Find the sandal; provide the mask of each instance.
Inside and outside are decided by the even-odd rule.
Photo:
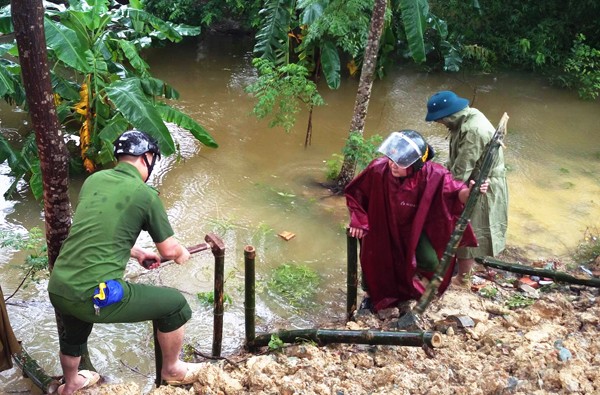
[[[82,387],[78,388],[77,391],[82,389],[87,388],[97,383],[100,379],[100,375],[96,372],[88,370],[82,370],[78,372],[78,375],[84,377],[85,381]],[[64,390],[64,388],[65,384],[63,384],[59,386],[57,390],[57,394],[61,395]]]
[[[167,385],[176,386],[188,385],[194,383],[197,379],[199,372],[206,367],[206,364],[200,363],[187,363],[187,370],[185,376],[180,380],[163,380],[163,383]]]

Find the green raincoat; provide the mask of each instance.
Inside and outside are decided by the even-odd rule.
[[[505,248],[508,213],[508,189],[505,175],[506,171],[502,147],[499,148],[497,160],[489,175],[490,185],[486,194],[481,196],[471,218],[471,224],[479,242],[479,247],[471,248],[459,248],[456,256],[463,259],[481,256],[496,256]],[[450,133],[448,168],[456,179],[467,181],[472,173],[487,144],[491,139],[495,131],[494,127],[481,111],[473,108],[468,107],[445,118],[449,122],[448,126]]]

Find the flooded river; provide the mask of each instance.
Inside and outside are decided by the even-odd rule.
[[[319,185],[325,180],[325,161],[340,153],[349,130],[357,84],[356,80],[345,80],[337,92],[321,88],[326,104],[314,111],[312,144],[304,149],[306,114],[300,114],[295,128],[289,133],[268,127],[268,121],[259,121],[251,116],[254,101],[243,90],[255,78],[251,64],[251,41],[227,36],[196,40],[150,52],[147,57],[153,75],[170,83],[182,94],[177,106],[205,126],[221,146],[217,149],[203,148],[185,132],[173,130],[181,150],[181,158],[164,158],[150,182],[159,189],[178,238],[186,245],[201,243],[208,232],[221,236],[226,246],[226,292],[233,302],[225,308],[223,355],[234,353],[243,343],[243,246],[252,244],[257,250],[257,331],[270,331],[276,328],[308,328],[323,320],[343,320],[345,311],[346,213],[343,198],[331,195]],[[520,248],[530,258],[562,257],[572,253],[588,227],[600,227],[600,139],[600,102],[581,102],[574,93],[556,89],[538,77],[519,73],[465,74],[426,74],[410,68],[399,67],[374,85],[365,134],[369,136],[412,127],[426,135],[442,159],[447,156],[447,133],[441,125],[424,122],[427,98],[437,90],[450,89],[469,99],[496,125],[505,111],[510,116],[505,152],[510,193],[508,245]],[[146,390],[152,388],[154,369],[150,324],[144,323],[121,325],[96,325],[89,344],[95,366],[110,382],[135,381]],[[132,264],[128,270],[129,279],[175,287],[186,294],[195,313],[187,328],[186,341],[205,354],[211,353],[212,329],[212,309],[199,301],[196,294],[212,290],[213,258],[209,250],[196,255],[184,266],[171,265],[150,273]],[[8,308],[14,330],[29,352],[51,374],[60,374],[57,337],[53,312],[45,294],[46,279],[22,289],[11,299]],[[284,263],[304,264],[316,270],[321,277],[316,306],[310,309],[292,308],[269,291],[267,284],[274,268]],[[15,201],[0,200],[0,230],[20,233],[35,226],[43,228],[41,207],[27,192]],[[1,259],[0,283],[6,296],[11,295],[23,278],[23,254],[4,249]],[[0,387],[12,392],[26,391],[31,384],[15,369],[0,374]],[[26,116],[3,105],[0,116],[7,134],[25,126]],[[74,180],[70,187],[74,203],[81,180]],[[276,235],[286,230],[297,236],[287,242]],[[0,184],[6,188],[12,180],[0,175]],[[143,234],[139,244],[151,246],[150,238]]]

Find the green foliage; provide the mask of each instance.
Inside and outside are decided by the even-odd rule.
[[[444,71],[456,72],[460,70],[463,60],[462,56],[460,52],[461,38],[450,34],[448,28],[448,24],[442,19],[430,12],[427,18],[427,29],[424,38],[424,43],[427,56],[430,63],[440,62]]]
[[[227,24],[233,22],[243,29],[257,28],[259,22],[258,12],[263,2],[259,0],[246,1],[238,0],[206,0],[202,1],[194,0],[144,0],[144,9],[162,19],[177,23],[181,23],[211,27]]]
[[[350,133],[342,152],[344,156],[353,160],[357,165],[358,169],[363,169],[375,158],[380,155],[377,150],[383,139],[380,135],[373,135],[368,139],[364,139],[364,136],[360,133],[355,131]]]
[[[485,298],[492,299],[496,298],[498,291],[495,287],[490,286],[486,286],[486,287],[480,289],[479,292],[480,295]]]
[[[255,37],[256,43],[254,49],[255,56],[268,60],[276,67],[288,65],[291,48],[290,38],[288,34],[297,23],[294,18],[295,16],[294,10],[295,0],[267,0],[264,7],[260,12],[262,19],[262,24]],[[259,65],[255,65],[258,70]]]
[[[525,308],[531,305],[535,302],[535,299],[530,298],[519,293],[514,293],[512,296],[505,301],[506,306],[511,309]]]
[[[471,45],[463,45],[461,49],[463,61],[478,69],[488,72],[492,70],[493,66],[492,65],[496,62],[495,53],[486,48],[483,47],[476,44]]]
[[[448,26],[448,36],[464,58],[469,61],[469,66],[487,70],[498,65],[555,74],[558,69],[570,68],[565,72],[575,78],[580,73],[583,81],[573,78],[567,81],[585,97],[596,90],[597,59],[593,49],[600,48],[600,19],[596,17],[600,12],[600,2],[593,0],[584,0],[566,3],[557,1],[531,2],[524,2],[517,0],[489,0],[484,2],[453,0],[430,0],[430,5],[433,12],[445,20]],[[572,39],[580,34],[590,39],[585,49],[582,41],[573,47]],[[433,58],[433,62],[441,60]]]
[[[136,7],[138,2],[131,2],[130,6],[122,6],[109,0],[71,0],[68,8],[61,4],[46,3],[44,22],[57,114],[67,134],[75,136],[79,146],[78,152],[72,152],[73,160],[81,162],[88,172],[113,161],[112,142],[120,134],[132,126],[141,129],[156,137],[165,156],[175,152],[176,146],[164,122],[172,122],[189,131],[202,143],[211,147],[217,147],[216,142],[201,125],[167,104],[167,100],[178,99],[178,94],[170,85],[149,75],[149,67],[140,55],[141,50],[161,41],[179,42],[184,36],[199,35],[200,29],[195,27],[168,23]],[[41,197],[41,180],[37,154],[25,144],[21,152],[2,142],[0,146],[0,157],[7,157],[16,183],[23,177],[29,177],[30,186],[36,197]],[[0,63],[0,91],[9,102],[24,105],[18,66],[3,59]],[[16,55],[16,42],[2,45],[0,51]],[[1,33],[12,33],[12,24],[0,23]],[[10,7],[0,11],[0,20],[10,19]],[[14,191],[14,185],[8,192]]]
[[[424,36],[427,24],[426,19],[429,14],[429,5],[427,0],[399,0],[399,6],[406,36],[411,55],[414,61],[418,63],[424,62],[426,58],[426,52],[424,40]]]
[[[40,228],[34,227],[25,235],[11,231],[0,231],[0,246],[4,248],[8,247],[16,250],[25,252],[27,255],[25,259],[25,266],[28,276],[31,275],[32,280],[36,280],[37,273],[41,271],[46,272],[48,268],[48,260],[45,236]]]
[[[298,8],[301,12],[301,22],[307,26],[302,42],[300,51],[313,47],[317,47],[326,42],[333,42],[336,48],[356,59],[361,59],[367,40],[370,23],[370,16],[373,5],[373,1],[355,0],[307,0],[298,2]],[[316,9],[323,10],[316,13]]]
[[[342,56],[350,57],[352,65],[360,62],[367,40],[371,13],[373,5],[371,1],[357,0],[268,0],[260,11],[261,26],[255,37],[256,41],[254,52],[255,56],[267,59],[278,66],[294,63],[301,65],[307,69],[311,79],[316,80],[323,75],[330,89],[337,89],[341,83]]]
[[[290,305],[297,308],[306,307],[312,304],[311,300],[315,293],[320,282],[320,276],[314,271],[305,265],[283,264],[274,270],[271,278],[268,282],[269,289],[279,295]]]
[[[275,233],[274,229],[267,224],[263,222],[260,222],[256,227],[253,232],[252,237],[253,240],[266,237],[267,236],[272,235]]]
[[[580,97],[585,100],[595,100],[600,94],[600,49],[591,47],[585,43],[586,38],[583,34],[579,34],[573,44],[570,56],[567,58],[563,69],[566,75],[560,77],[559,80],[563,86],[569,87],[577,90]]]
[[[197,293],[197,297],[201,303],[202,303],[208,306],[213,306],[215,301],[214,295],[214,291],[207,291],[205,292],[201,292]],[[233,301],[233,300],[230,295],[226,294],[224,294],[223,299],[224,305],[231,305]]]
[[[383,138],[379,135],[372,135],[369,139],[365,140],[363,135],[358,132],[351,132],[342,151],[343,156],[338,154],[332,154],[332,157],[326,161],[326,176],[328,180],[335,180],[339,174],[345,158],[348,158],[356,164],[358,171],[360,171],[366,167],[373,159],[380,155],[377,150]]]
[[[144,3],[144,9],[148,12],[164,20],[179,23],[197,24],[201,13],[200,8],[200,3],[196,0],[146,0]]]
[[[191,345],[187,343],[183,345],[181,355],[182,353],[182,360],[186,362],[194,362],[194,360],[196,349]]]
[[[272,334],[270,340],[268,344],[268,347],[270,351],[281,351],[283,348],[285,343],[275,334]]]
[[[256,58],[252,61],[259,73],[258,79],[246,88],[247,92],[253,94],[258,100],[253,110],[253,114],[262,119],[270,116],[272,118],[269,124],[270,127],[281,126],[287,133],[294,126],[296,114],[301,110],[301,104],[308,108],[324,104],[322,97],[318,94],[316,85],[308,79],[308,71],[302,66],[295,64],[289,64],[277,67],[267,59]]]
[[[587,228],[584,234],[583,240],[579,244],[576,251],[575,250],[574,258],[576,261],[588,264],[592,262],[600,256],[600,228],[596,228]]]
[[[343,164],[344,158],[342,155],[334,153],[330,159],[325,161],[326,169],[326,180],[335,180],[339,174]]]

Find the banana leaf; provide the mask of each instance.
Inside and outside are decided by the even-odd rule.
[[[417,63],[421,63],[425,61],[425,49],[423,36],[424,36],[426,21],[425,19],[429,12],[429,6],[427,0],[401,0],[400,5],[401,13],[407,40],[413,60]]]
[[[286,64],[289,54],[289,45],[288,32],[291,24],[295,1],[291,0],[269,0],[260,12],[264,19],[264,23],[255,37],[256,41],[254,49],[254,54],[259,57],[269,60],[278,66]]]
[[[190,117],[176,109],[163,103],[157,103],[156,108],[164,120],[168,122],[174,123],[187,130],[198,140],[205,145],[212,148],[216,148],[219,146],[212,137],[203,127]]]
[[[88,73],[92,70],[86,59],[88,55],[93,56],[85,43],[82,42],[76,32],[65,26],[54,22],[48,18],[45,18],[44,27],[48,46],[57,58],[69,66],[84,74]]]
[[[323,68],[323,73],[326,79],[329,88],[334,89],[338,89],[340,84],[341,77],[340,76],[340,60],[338,52],[336,46],[331,42],[327,41],[322,44],[321,49],[321,61]]]
[[[169,131],[159,113],[152,102],[147,98],[142,89],[140,82],[136,77],[114,82],[105,88],[107,94],[109,98],[113,103],[118,111],[136,128],[145,132],[157,139],[161,150],[165,155],[169,155],[175,152],[175,145]]]

